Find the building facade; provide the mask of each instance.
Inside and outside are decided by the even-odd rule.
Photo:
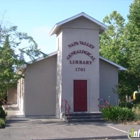
[[[107,26],[106,26],[100,22],[84,13],[81,13],[77,15],[56,24],[52,30],[50,35],[56,34],[57,44],[57,51],[51,54],[46,58],[41,59],[25,68],[23,72],[26,78],[21,80],[18,85],[17,96],[17,102],[21,111],[27,116],[30,115],[54,115],[58,118],[61,118],[63,112],[62,105],[62,99],[66,99],[70,106],[70,112],[95,112],[99,111],[99,103],[98,99],[103,98],[110,102],[111,105],[116,105],[118,100],[118,95],[113,93],[113,89],[118,83],[118,70],[126,70],[125,68],[100,56],[99,53],[99,35],[106,30],[107,30]],[[22,90],[19,88],[23,88]]]

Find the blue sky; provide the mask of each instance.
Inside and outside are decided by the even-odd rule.
[[[56,50],[56,44],[55,35],[53,36],[49,36],[49,33],[53,27],[56,23],[75,15],[80,13],[83,12],[102,22],[104,17],[109,14],[113,11],[115,10],[119,12],[126,20],[127,22],[127,16],[129,13],[129,7],[133,0],[0,0],[0,21],[2,18],[2,16],[5,11],[5,15],[3,25],[8,26],[14,25],[18,26],[19,31],[28,33],[30,35],[34,38],[38,45],[41,50],[46,53],[50,53]]]

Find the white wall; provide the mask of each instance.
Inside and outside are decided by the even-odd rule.
[[[8,92],[7,102],[9,103],[16,104],[17,102],[17,88],[15,87],[13,87],[9,89]]]
[[[17,102],[19,110],[24,114],[24,79],[22,78],[18,80],[17,89]]]
[[[57,66],[56,70],[57,68],[56,81],[56,117],[59,118],[60,118],[61,111],[62,107],[61,105],[62,101],[62,33],[61,30],[57,37],[57,48],[58,52],[57,55]]]
[[[56,107],[56,59],[56,55],[50,57],[35,63],[28,66],[25,72],[25,114],[26,116],[31,115],[55,115]]]
[[[118,68],[102,60],[100,60],[100,98],[102,98],[108,101],[108,103],[109,101],[111,105],[117,105],[118,101],[118,94],[116,94],[113,92],[113,88],[116,89],[116,85],[118,85]]]
[[[60,83],[62,87],[62,91],[59,90],[59,94],[62,94],[62,98],[67,99],[71,107],[71,112],[73,112],[73,80],[87,80],[88,82],[88,112],[97,111],[99,110],[98,106],[99,90],[99,28],[97,25],[90,21],[85,18],[82,17],[63,25],[62,28],[61,32],[59,32],[57,38],[62,39],[62,46],[60,42],[58,55],[61,60],[59,63],[58,67],[62,67],[61,68],[57,68],[61,71],[62,68],[62,73],[58,72],[57,73],[58,76],[61,77],[58,82],[59,83]],[[68,60],[67,57],[73,50],[84,50],[89,52],[96,58],[93,62],[90,57],[84,54],[77,54],[73,56]],[[95,46],[94,50],[87,46],[79,44],[70,48],[69,49],[68,45],[74,42],[78,42],[81,41],[89,43]],[[92,61],[92,65],[78,64],[70,64],[70,60],[80,60],[84,61],[84,60],[88,61]],[[78,71],[74,70],[77,68],[85,68],[85,71]]]

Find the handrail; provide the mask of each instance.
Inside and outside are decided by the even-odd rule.
[[[108,105],[110,108],[110,105],[108,101],[104,99],[99,98],[99,99],[97,100],[102,101],[105,103],[102,105],[99,104],[98,107],[103,108],[104,108]]]
[[[62,108],[65,108],[65,114],[69,114],[68,115],[67,119],[69,119],[70,115],[70,106],[67,100],[62,98]],[[63,101],[65,103],[63,107]]]
[[[2,100],[2,105],[6,105],[7,101],[3,98],[0,98],[1,102]]]

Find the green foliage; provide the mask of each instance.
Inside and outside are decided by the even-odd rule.
[[[7,115],[5,111],[5,109],[4,111],[1,105],[0,108],[0,128],[5,128],[6,117]]]
[[[0,128],[5,128],[5,119],[0,118]]]
[[[138,104],[140,103],[140,93],[137,93],[136,96],[136,100],[133,101],[133,103],[137,105]]]
[[[114,11],[109,15],[111,16],[106,16],[103,21],[108,27],[109,29],[102,34],[100,38],[100,54],[104,56],[104,57],[109,59],[117,63],[121,63],[123,65],[128,65],[125,62],[125,58],[127,61],[127,57],[124,54],[125,49],[124,51],[125,39],[125,32],[124,34],[125,28],[125,21],[123,17],[118,13],[116,12],[118,11]]]
[[[19,65],[23,63],[23,61],[17,58],[17,56],[14,51],[10,46],[9,40],[9,36],[7,34],[3,47],[0,47],[0,57],[1,55],[0,60],[0,98],[5,98],[7,91],[9,88],[14,86],[17,82],[20,77],[21,77],[23,76],[15,72],[15,67],[13,66]]]
[[[109,29],[103,33],[100,37],[100,55],[101,55],[106,58],[110,60],[127,68],[128,66],[128,58],[126,53],[124,52],[126,51],[125,49],[126,43],[127,41],[125,37],[126,33],[125,21],[123,17],[116,11],[114,11],[109,15],[111,16],[106,16],[103,21],[108,27]],[[126,93],[131,90],[130,83],[126,82],[128,81],[123,79],[125,79],[125,73],[128,73],[123,71],[124,72],[120,72],[119,79],[119,84],[117,88],[118,93],[124,94],[124,97]],[[119,98],[121,98],[120,95]]]
[[[128,18],[128,24],[127,22],[126,24],[124,19],[117,11],[113,11],[110,15],[105,17],[103,21],[104,21],[104,23],[108,25],[109,29],[103,33],[100,37],[100,54],[104,57],[117,63],[127,68],[127,71],[120,71],[119,74],[119,81],[118,88],[119,98],[123,101],[125,97],[125,95],[132,95],[132,94],[137,88],[137,87],[140,83],[140,21],[140,0],[133,0],[135,1],[131,4],[129,13]]]
[[[121,107],[125,107],[131,109],[132,109],[134,104],[132,103],[134,102],[120,102],[119,105]]]
[[[140,120],[140,102],[139,104],[135,104],[133,108],[132,109],[134,113],[135,111],[135,120],[137,120],[135,121]]]
[[[137,84],[138,86],[140,83],[140,66],[139,68],[140,62],[140,48],[139,50],[140,44],[140,26],[139,22],[140,16],[140,0],[134,0],[130,7],[130,11],[128,17],[129,20],[127,24],[126,25],[126,30],[127,34],[125,36],[127,40],[125,48],[126,49],[126,53],[129,59],[128,60],[128,71],[126,76],[125,77],[125,82],[130,85],[129,88],[131,90],[127,90],[127,92],[132,94],[137,88]]]
[[[0,105],[0,118],[6,119],[7,114],[6,113],[4,109],[3,111],[3,109]]]
[[[47,56],[39,50],[37,44],[32,37],[27,35],[27,33],[22,33],[17,31],[17,27],[15,26],[13,26],[9,28],[2,27],[0,31],[0,98],[5,98],[7,93],[7,90],[11,87],[12,87],[16,86],[19,79],[25,77],[22,75],[22,71],[26,64],[27,66],[28,64],[24,58],[23,53],[25,56],[25,57],[27,56],[31,59],[27,61],[34,62],[38,57]],[[24,48],[19,45],[23,42],[25,45],[25,41],[27,42]],[[21,70],[21,72],[17,72],[17,70]]]
[[[136,104],[135,107],[136,108],[140,111],[140,103],[138,104]]]
[[[103,117],[107,120],[109,121],[118,122],[131,121],[135,119],[135,115],[133,111],[131,109],[125,108],[121,108],[120,106],[116,106],[108,107],[108,106],[104,108],[100,111],[103,113]]]

